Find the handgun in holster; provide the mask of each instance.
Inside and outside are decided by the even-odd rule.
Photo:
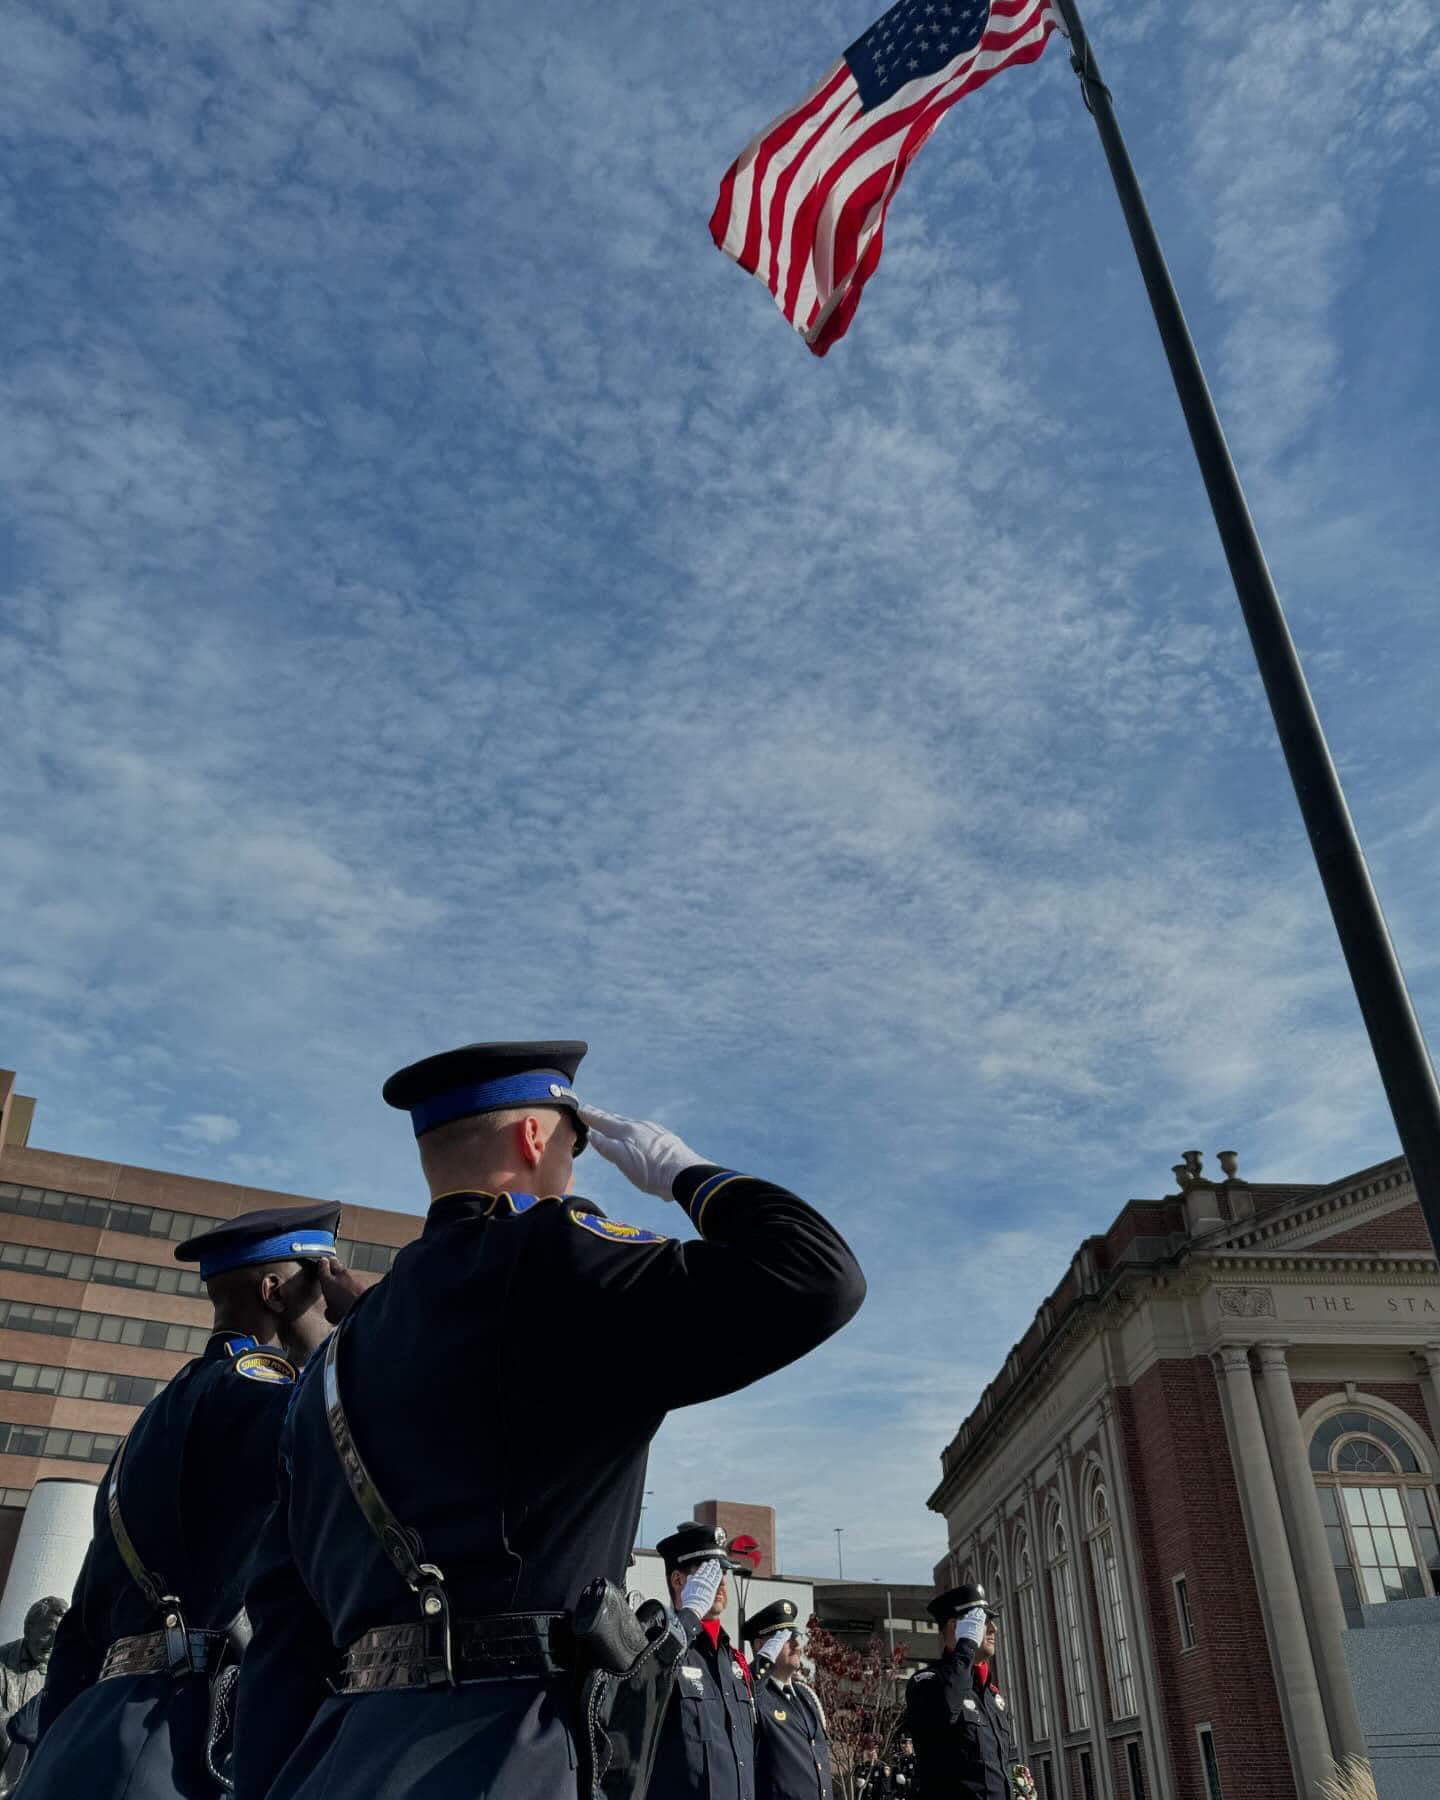
[[[582,1800],[643,1800],[649,1784],[666,1709],[685,1642],[671,1630],[665,1607],[649,1599],[633,1610],[621,1590],[604,1578],[592,1581],[582,1593],[571,1617],[578,1672]]]

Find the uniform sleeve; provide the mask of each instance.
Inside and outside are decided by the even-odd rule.
[[[935,1664],[911,1677],[906,1690],[906,1716],[913,1736],[917,1729],[955,1723],[961,1717],[966,1696],[973,1692],[973,1664],[976,1647],[963,1642],[953,1651],[945,1652]]]
[[[236,1800],[263,1800],[287,1757],[298,1743],[329,1690],[326,1678],[337,1667],[337,1656],[328,1630],[292,1558],[290,1546],[290,1477],[282,1462],[277,1499],[267,1519],[251,1562],[245,1603],[253,1634],[242,1661],[237,1701],[234,1771]]]
[[[622,1235],[630,1229],[565,1208],[570,1256],[578,1297],[598,1329],[618,1345],[633,1347],[667,1408],[692,1404],[737,1390],[797,1360],[845,1325],[859,1309],[866,1291],[864,1275],[846,1241],[819,1213],[787,1189],[711,1165],[699,1165],[676,1179],[676,1200],[699,1234],[699,1240],[649,1242],[650,1234]],[[677,1333],[684,1333],[683,1353],[660,1348]],[[743,1331],[727,1328],[737,1313],[746,1322]]]

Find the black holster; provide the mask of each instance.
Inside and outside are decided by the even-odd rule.
[[[665,1608],[651,1599],[633,1611],[623,1593],[610,1582],[599,1578],[584,1589],[573,1615],[579,1694],[581,1800],[645,1800],[666,1709],[685,1645],[671,1629]]]
[[[230,1771],[234,1745],[235,1703],[241,1660],[253,1633],[247,1614],[242,1607],[225,1631],[225,1647],[218,1666],[211,1674],[210,1701],[205,1753],[208,1772],[224,1792],[233,1792],[234,1784]]]

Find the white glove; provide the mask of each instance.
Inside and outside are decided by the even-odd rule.
[[[674,1200],[673,1183],[681,1173],[708,1160],[690,1149],[680,1138],[654,1122],[633,1120],[586,1105],[580,1109],[580,1117],[590,1131],[592,1144],[602,1157],[616,1166],[637,1189],[666,1201]]]
[[[986,1614],[983,1607],[975,1607],[957,1618],[955,1638],[957,1645],[962,1641],[978,1646],[984,1637],[986,1625]]]
[[[691,1612],[703,1622],[712,1608],[725,1572],[719,1559],[710,1558],[693,1567],[683,1586],[680,1601],[680,1608]]]
[[[758,1653],[758,1658],[774,1663],[780,1652],[785,1646],[792,1634],[789,1629],[783,1629],[774,1633],[761,1644]]]

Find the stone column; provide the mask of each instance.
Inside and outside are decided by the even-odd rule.
[[[1248,1531],[1253,1571],[1260,1595],[1282,1709],[1286,1722],[1299,1793],[1308,1798],[1331,1767],[1330,1743],[1296,1577],[1262,1424],[1247,1345],[1226,1345],[1215,1353],[1231,1438],[1232,1459]]]
[[[1265,1428],[1269,1442],[1271,1461],[1300,1588],[1323,1706],[1336,1758],[1368,1754],[1347,1669],[1342,1638],[1346,1623],[1290,1380],[1284,1344],[1271,1342],[1257,1345]]]
[[[1086,1677],[1090,1695],[1090,1737],[1098,1790],[1102,1800],[1114,1800],[1114,1779],[1109,1757],[1106,1729],[1108,1721],[1108,1685],[1099,1647],[1104,1641],[1092,1598],[1086,1525],[1078,1510],[1069,1437],[1062,1439],[1058,1451],[1061,1516],[1066,1528],[1082,1638]]]
[[[1156,1683],[1156,1666],[1146,1594],[1142,1585],[1139,1550],[1128,1474],[1112,1398],[1107,1395],[1099,1404],[1105,1461],[1110,1474],[1110,1495],[1120,1569],[1129,1604],[1132,1633],[1132,1656],[1139,1693],[1144,1753],[1149,1764],[1150,1790],[1155,1800],[1172,1800],[1173,1780],[1168,1752],[1168,1733]]]
[[[1425,1344],[1414,1352],[1419,1382],[1425,1402],[1432,1443],[1440,1450],[1440,1344]]]
[[[1060,1637],[1054,1618],[1048,1577],[1046,1548],[1041,1526],[1034,1479],[1027,1475],[1023,1488],[1023,1506],[1034,1571],[1038,1616],[1041,1630],[1045,1637],[1044,1650],[1048,1689],[1046,1697],[1050,1724],[1049,1745],[1054,1788],[1059,1800],[1069,1800],[1071,1788],[1064,1746],[1065,1724],[1065,1705],[1063,1679],[1055,1647]]]
[[[1025,1750],[1028,1743],[1028,1693],[1018,1643],[1013,1653],[1009,1650],[1007,1640],[1012,1637],[1019,1614],[1010,1549],[1008,1521],[1003,1502],[995,1511],[996,1551],[1000,1569],[1003,1608],[1000,1623],[999,1651],[1004,1687],[1008,1690],[1011,1725],[1021,1760],[1026,1760]]]

